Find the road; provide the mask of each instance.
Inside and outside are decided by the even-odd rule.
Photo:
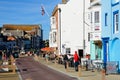
[[[77,78],[68,76],[68,75],[62,73],[54,70],[36,61],[31,57],[21,57],[23,58],[19,58],[16,60],[16,64],[20,73],[22,80],[79,80]]]

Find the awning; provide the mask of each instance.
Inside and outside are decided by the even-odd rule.
[[[98,47],[102,48],[102,41],[98,40],[96,40],[96,42],[95,40],[93,44],[97,45]]]
[[[45,48],[41,48],[41,51],[51,52],[55,50],[54,49],[49,47],[43,47]]]

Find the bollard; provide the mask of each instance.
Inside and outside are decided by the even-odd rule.
[[[86,59],[86,71],[88,71],[88,61]]]
[[[82,66],[78,65],[78,75],[80,78],[81,74],[81,67]]]
[[[46,62],[48,63],[48,58],[46,58]]]
[[[54,63],[56,64],[56,59],[55,57]]]
[[[12,55],[10,56],[11,64],[12,72],[15,73],[16,72],[15,69],[16,69],[15,66],[15,60],[13,56]]]
[[[69,64],[67,60],[66,64],[67,62],[66,68],[67,66],[66,70],[68,73]]]
[[[103,68],[101,72],[102,79],[100,80],[106,80],[105,77],[105,70]]]
[[[16,71],[14,63],[12,65],[12,70],[14,74]]]
[[[35,53],[34,56],[34,57],[36,61],[39,61],[38,57]]]
[[[48,63],[48,59],[49,57],[47,53],[45,56],[45,58],[47,63]]]

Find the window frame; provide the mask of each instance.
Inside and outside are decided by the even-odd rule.
[[[94,23],[99,23],[100,21],[100,12],[99,11],[95,11],[94,14]]]
[[[109,25],[108,24],[108,13],[105,13],[105,26]]]
[[[113,33],[115,34],[119,32],[119,11],[118,10],[114,12],[113,13]],[[117,17],[117,18],[116,19],[116,17]]]

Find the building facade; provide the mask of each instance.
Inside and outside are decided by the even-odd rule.
[[[56,24],[51,26],[51,27],[54,26],[56,27],[52,28],[51,29],[50,35],[51,33],[52,35],[52,31],[56,32],[56,37],[55,37],[56,42],[55,46],[59,47],[58,48],[58,53],[61,54],[74,54],[75,51],[77,51],[79,55],[83,57],[86,53],[90,53],[89,50],[90,52],[90,47],[88,46],[89,44],[88,39],[88,33],[87,29],[89,27],[82,22],[84,22],[83,19],[84,11],[86,11],[89,2],[86,0],[69,0],[70,1],[66,0],[68,1],[63,4],[58,4],[56,9],[55,7],[52,17],[53,18],[57,19],[56,20]],[[85,1],[86,4],[84,5],[83,6],[84,1]],[[51,43],[51,41],[53,37],[52,37],[50,41],[50,45]],[[86,33],[87,35],[85,35]],[[83,7],[84,6],[86,7]],[[57,14],[54,14],[55,13]]]
[[[91,59],[103,59],[102,47],[101,32],[101,4],[100,0],[90,0],[89,14],[90,16],[90,49]]]
[[[40,51],[41,45],[42,44],[40,44],[42,40],[42,35],[43,37],[42,33],[42,29],[41,25],[31,25],[17,24],[19,25],[15,24],[17,25],[11,24],[4,24],[2,28],[2,29],[1,33],[5,36],[13,36],[17,39],[15,40],[16,42],[16,46],[20,46],[18,47],[22,50],[30,50],[31,48],[37,50],[39,49]]]
[[[120,63],[120,59],[119,55],[120,56],[119,52],[120,44],[120,23],[119,25],[120,21],[120,15],[119,17],[120,13],[120,1],[118,0],[101,0],[102,6],[102,37],[103,47],[104,61],[105,63],[109,61],[118,61]],[[119,70],[120,68],[120,64],[117,66],[119,66]],[[107,7],[106,5],[107,3]]]

